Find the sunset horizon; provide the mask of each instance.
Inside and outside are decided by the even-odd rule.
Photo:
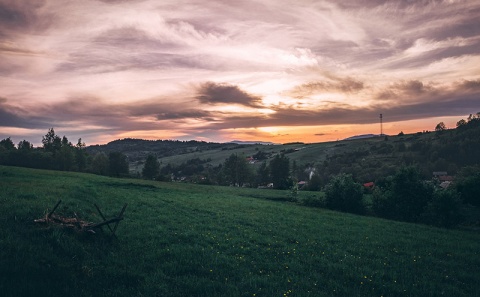
[[[0,0],[0,139],[9,138],[16,144],[25,139],[38,147],[50,127],[75,144],[80,137],[89,146],[126,138],[214,142],[255,141],[278,143],[300,142],[313,143],[341,140],[356,135],[381,133],[379,114],[383,115],[382,132],[387,135],[432,131],[439,122],[453,129],[458,121],[480,111],[480,2],[460,0],[410,1],[365,0],[359,1],[252,1],[209,1],[99,0],[77,1],[41,0],[33,4],[28,1]]]

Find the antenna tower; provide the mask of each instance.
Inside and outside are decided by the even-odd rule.
[[[380,136],[383,136],[383,116],[384,115],[380,114],[380,125],[381,131]]]

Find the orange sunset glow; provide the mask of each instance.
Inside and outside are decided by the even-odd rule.
[[[125,138],[199,140],[210,142],[247,141],[264,141],[276,143],[333,141],[361,134],[380,134],[379,114],[383,114],[383,133],[393,135],[433,129],[440,120],[452,129],[458,120],[480,111],[480,2],[463,0],[442,1],[332,0],[201,1],[109,0],[62,1],[58,0],[0,0],[0,139],[10,137],[16,143],[24,139],[40,145],[42,136],[51,128],[72,140],[81,138],[89,145]]]

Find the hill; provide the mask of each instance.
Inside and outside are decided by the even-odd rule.
[[[289,203],[279,203],[289,194],[284,191],[208,186],[179,183],[166,183],[127,179],[119,179],[80,173],[49,171],[0,166],[0,290],[3,296],[281,296],[475,296],[480,290],[480,276],[475,272],[480,265],[480,233],[448,230],[304,207]],[[108,233],[82,234],[55,227],[35,224],[33,220],[44,216],[60,198],[64,200],[57,213],[97,222],[101,220],[93,204],[98,204],[106,216],[116,215],[124,203],[128,203],[124,221],[119,225],[116,240]],[[317,193],[300,192],[301,197]]]
[[[456,129],[432,132],[422,132],[411,134],[365,138],[357,138],[331,142],[319,143],[297,143],[264,145],[260,144],[208,143],[192,141],[188,142],[171,141],[120,140],[101,146],[88,147],[87,151],[91,154],[116,150],[125,154],[129,157],[131,173],[137,174],[141,172],[147,154],[153,154],[157,156],[161,166],[185,164],[192,160],[202,164],[204,168],[212,168],[224,163],[231,154],[253,158],[252,167],[257,169],[263,161],[268,161],[277,154],[285,154],[291,162],[296,164],[296,170],[293,174],[297,180],[308,180],[310,171],[314,170],[320,177],[324,184],[335,174],[344,173],[353,174],[356,180],[363,183],[378,180],[395,173],[396,169],[404,165],[415,165],[420,169],[425,178],[431,178],[433,171],[442,171],[454,176],[463,167],[480,163],[480,121],[476,120]],[[261,154],[265,159],[256,159],[256,154]],[[202,175],[209,175],[205,171]]]

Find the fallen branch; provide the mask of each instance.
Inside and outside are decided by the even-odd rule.
[[[43,218],[34,220],[35,223],[44,223],[48,224],[52,223],[60,226],[73,229],[77,231],[95,233],[94,229],[102,228],[103,226],[107,225],[111,232],[114,237],[116,237],[115,233],[118,226],[119,222],[123,220],[123,215],[127,206],[127,204],[124,205],[119,215],[118,216],[107,220],[96,204],[94,204],[103,220],[102,222],[98,223],[94,223],[82,220],[79,219],[75,212],[75,217],[64,217],[53,214],[58,207],[62,200],[59,200],[53,209]],[[114,228],[111,227],[110,224],[115,224]]]

